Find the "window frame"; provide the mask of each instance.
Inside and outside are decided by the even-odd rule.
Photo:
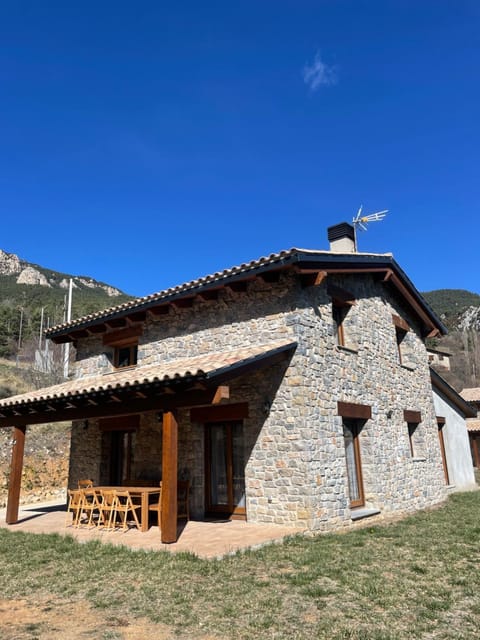
[[[404,420],[407,424],[407,429],[411,459],[422,459],[422,453],[418,451],[418,444],[416,441],[418,438],[420,424],[422,423],[422,416],[420,411],[412,410],[404,410]],[[414,437],[416,433],[418,437]]]
[[[350,308],[356,304],[355,296],[350,292],[340,287],[333,284],[328,284],[327,289],[327,294],[331,297],[332,313],[332,317],[336,342],[337,346],[343,347],[347,347],[345,332],[345,320],[350,309]]]
[[[402,318],[396,314],[392,314],[392,321],[394,325],[395,329],[397,350],[400,366],[404,364],[404,355],[402,348],[402,344],[407,334],[410,330],[410,327],[406,321]]]
[[[130,344],[114,345],[114,352],[113,365],[115,369],[123,369],[129,367],[133,367],[137,365],[138,361],[138,341]],[[128,364],[120,365],[120,352],[128,349],[129,353],[128,358]]]

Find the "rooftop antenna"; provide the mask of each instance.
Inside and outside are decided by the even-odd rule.
[[[384,210],[380,211],[370,214],[366,215],[362,215],[363,204],[361,205],[358,211],[356,217],[352,221],[354,229],[354,251],[357,252],[357,229],[360,228],[360,230],[365,231],[367,230],[367,224],[370,222],[379,221],[383,220],[389,210]]]

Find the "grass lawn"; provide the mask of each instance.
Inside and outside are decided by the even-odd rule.
[[[68,537],[14,533],[0,529],[0,592],[4,601],[49,602],[52,607],[63,602],[86,602],[112,620],[121,615],[133,624],[136,619],[146,619],[168,629],[168,637],[218,639],[330,639],[409,640],[413,638],[462,640],[478,638],[480,623],[480,492],[453,495],[443,508],[413,516],[393,524],[368,528],[345,534],[324,535],[313,538],[294,537],[283,543],[213,561],[200,560],[190,555],[135,551],[94,543],[80,544]],[[125,636],[113,630],[93,637],[114,640]],[[21,638],[47,637],[25,631]],[[0,610],[0,637],[2,633]]]

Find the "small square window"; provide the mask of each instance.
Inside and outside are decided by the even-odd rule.
[[[135,366],[137,364],[138,346],[137,344],[133,345],[130,345],[115,347],[114,360],[116,368],[122,368],[131,366]]]

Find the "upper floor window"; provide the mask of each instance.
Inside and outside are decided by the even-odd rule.
[[[405,364],[405,357],[406,353],[405,344],[405,339],[410,328],[407,322],[400,317],[392,313],[392,320],[395,327],[396,336],[396,340],[399,362],[401,364]]]
[[[113,348],[113,364],[114,368],[122,368],[136,366],[138,359],[138,344],[139,338],[142,334],[142,325],[136,325],[113,331],[106,333],[103,337],[103,343],[108,346]]]
[[[130,366],[134,366],[137,364],[138,346],[136,343],[131,345],[123,346],[118,346],[114,348],[114,366],[117,368],[121,368]]]
[[[330,296],[332,300],[332,316],[336,342],[337,346],[348,346],[348,330],[345,329],[346,322],[345,322],[349,309],[355,304],[355,300],[353,294],[330,283],[327,288],[327,292]]]

